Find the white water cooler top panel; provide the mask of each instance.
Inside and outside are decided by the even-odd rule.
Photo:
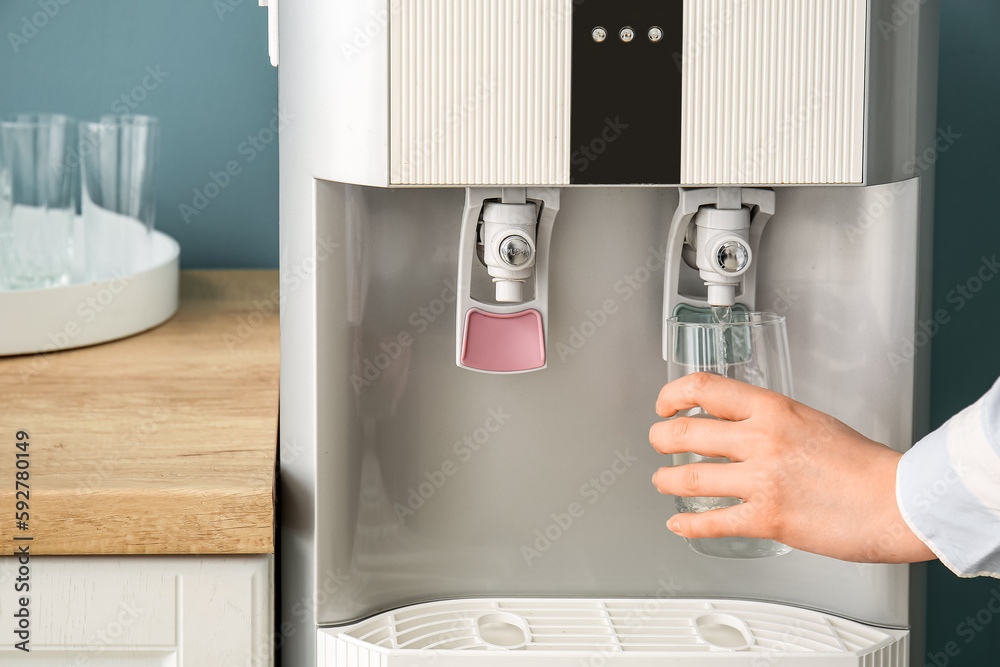
[[[392,4],[390,31],[389,184],[395,185],[842,184],[864,182],[868,0],[683,1],[629,0],[579,3],[572,0],[483,0],[474,4],[449,0],[407,0]]]

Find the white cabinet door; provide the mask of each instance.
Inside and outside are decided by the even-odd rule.
[[[40,667],[268,667],[272,664],[273,602],[273,563],[271,555],[241,556],[31,557],[26,574],[16,557],[0,557],[0,664]],[[19,624],[27,626],[29,653],[17,649]],[[27,600],[26,617],[22,603]]]

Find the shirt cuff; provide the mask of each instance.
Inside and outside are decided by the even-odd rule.
[[[995,435],[989,431],[997,411],[995,404],[1000,403],[1000,382],[982,400],[958,414],[942,427],[922,440],[901,458],[897,468],[896,489],[897,504],[904,520],[917,537],[922,540],[947,567],[960,577],[990,576],[1000,578],[1000,453],[995,446]]]

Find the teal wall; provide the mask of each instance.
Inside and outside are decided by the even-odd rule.
[[[956,412],[978,399],[1000,375],[1000,278],[989,281],[961,311],[947,298],[958,286],[977,287],[966,283],[979,271],[983,257],[1000,256],[1000,207],[993,201],[1000,190],[1000,38],[1000,3],[995,0],[943,0],[940,68],[939,125],[963,135],[948,152],[941,155],[937,167],[937,188],[934,278],[934,308],[947,308],[953,318],[932,340],[932,423],[936,428]],[[997,595],[992,609],[1000,609],[1000,579],[960,580],[938,563],[933,563],[928,576],[929,614],[927,651],[935,656],[925,656],[927,666],[992,667],[1000,666],[1000,614],[989,610],[990,596]],[[946,656],[949,642],[953,642],[955,657]]]
[[[255,148],[247,139],[270,125],[276,106],[276,75],[266,58],[266,12],[250,0],[42,0],[60,9],[15,52],[8,33],[22,30],[24,18],[39,12],[38,0],[0,0],[0,114],[21,110],[54,110],[84,118],[111,111],[145,79],[148,67],[168,74],[140,96],[136,112],[156,115],[163,120],[164,142],[157,225],[181,241],[185,267],[273,267],[277,265],[277,142]],[[983,258],[1000,252],[1000,205],[995,194],[1000,188],[1000,4],[994,0],[946,0],[943,4],[939,124],[963,136],[939,159],[934,278],[935,308],[948,308],[953,318],[933,339],[933,421],[935,426],[978,398],[1000,374],[1000,357],[996,344],[1000,327],[1000,279],[987,283],[960,312],[948,299],[949,293],[976,274]],[[1000,665],[1000,617],[987,608],[992,594],[1000,595],[1000,580],[960,580],[936,563],[929,573],[929,625],[927,665],[977,667]],[[232,159],[242,170],[203,211],[186,222],[178,207],[193,204],[195,188],[202,189]],[[235,9],[219,16],[220,6]]]
[[[18,111],[58,111],[84,120],[124,109],[161,118],[163,142],[156,226],[181,242],[183,267],[274,267],[278,264],[277,239],[278,196],[276,139],[265,145],[277,103],[277,75],[267,59],[266,11],[251,0],[0,0],[0,115]],[[195,201],[194,189],[215,194],[210,174],[224,172],[228,162],[235,161],[240,172],[211,201]],[[199,212],[184,220],[182,203]]]

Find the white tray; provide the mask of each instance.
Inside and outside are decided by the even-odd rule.
[[[0,315],[4,323],[0,328],[0,356],[40,353],[77,348],[123,338],[152,328],[168,320],[177,311],[179,282],[179,244],[170,237],[156,230],[148,240],[143,234],[122,233],[126,222],[118,221],[116,230],[117,252],[123,243],[141,243],[144,247],[126,255],[135,258],[135,266],[126,272],[118,270],[117,277],[98,281],[36,290],[0,291]]]
[[[470,599],[412,605],[379,615],[349,627],[319,629],[318,660],[319,667],[464,667],[496,665],[498,660],[526,667],[587,667],[592,666],[655,667],[693,665],[704,667],[741,667],[817,665],[828,667],[906,667],[908,663],[908,632],[874,627],[827,614],[781,604],[732,600],[643,599],[623,600],[577,599]]]

